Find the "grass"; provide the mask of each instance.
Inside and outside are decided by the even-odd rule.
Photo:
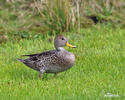
[[[90,28],[81,30],[80,33],[64,33],[68,37],[72,44],[74,44],[79,48],[75,49],[65,48],[67,50],[74,53],[76,56],[76,62],[74,67],[64,72],[60,73],[55,77],[50,73],[45,80],[39,80],[38,72],[28,68],[23,64],[15,60],[23,54],[29,54],[46,51],[47,50],[54,49],[53,42],[49,44],[48,40],[49,36],[47,38],[39,37],[33,40],[29,39],[24,39],[19,41],[13,40],[7,41],[7,43],[0,44],[0,100],[121,100],[125,99],[125,74],[124,76],[125,70],[125,61],[124,63],[125,55],[125,47],[124,45],[125,41],[124,36],[125,38],[125,30],[118,28],[114,29],[108,26],[101,25],[97,25]],[[107,93],[117,94],[121,97],[114,98],[116,97],[109,98],[111,97],[103,97]]]

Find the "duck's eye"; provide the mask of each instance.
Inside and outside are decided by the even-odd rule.
[[[62,40],[65,40],[63,37]]]

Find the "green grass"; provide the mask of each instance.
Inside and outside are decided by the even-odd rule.
[[[81,30],[80,33],[64,33],[68,37],[72,44],[74,44],[78,47],[76,49],[64,48],[67,50],[74,53],[76,56],[76,62],[73,68],[67,71],[60,73],[55,77],[50,73],[44,80],[39,80],[38,72],[28,68],[23,64],[15,60],[21,55],[24,54],[29,54],[46,51],[47,50],[54,49],[53,43],[49,43],[47,39],[43,39],[41,36],[33,40],[27,39],[22,40],[18,41],[11,40],[6,43],[0,44],[0,100],[124,100],[125,98],[125,41],[125,30],[118,28],[114,29],[108,26],[101,25],[97,26],[94,26],[91,28]],[[121,97],[114,98],[106,97],[103,96],[107,93],[117,94]]]

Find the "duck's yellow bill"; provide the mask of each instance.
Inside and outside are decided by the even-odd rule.
[[[66,46],[68,47],[75,48],[77,47],[72,45],[67,41]]]

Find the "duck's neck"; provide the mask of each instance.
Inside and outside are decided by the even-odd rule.
[[[61,51],[66,50],[62,47],[57,47],[56,49],[57,51]]]

